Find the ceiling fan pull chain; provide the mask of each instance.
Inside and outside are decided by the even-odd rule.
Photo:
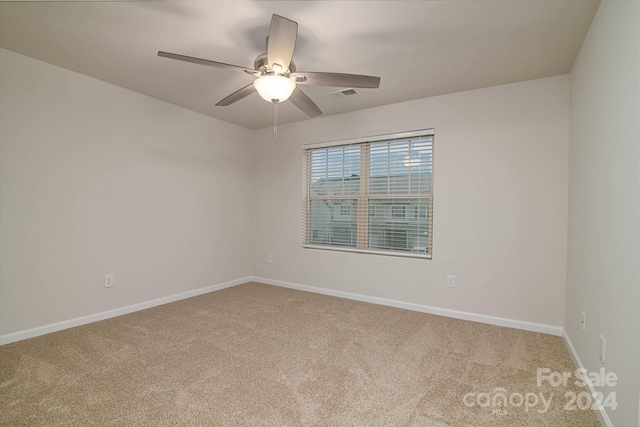
[[[275,139],[277,140],[278,138],[277,133],[278,115],[278,102],[274,102],[274,131]]]

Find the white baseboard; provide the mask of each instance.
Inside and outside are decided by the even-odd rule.
[[[7,344],[74,327],[95,322],[130,313],[181,300],[208,293],[231,287],[252,281],[252,277],[246,277],[219,284],[164,297],[115,309],[63,321],[26,330],[2,335],[0,335],[0,345]]]
[[[562,332],[562,336],[564,339],[566,346],[567,346],[574,361],[577,366],[582,369],[586,369],[582,363],[581,360],[576,351],[567,333],[563,327]],[[605,426],[610,427],[614,427],[607,413],[605,408],[600,408],[597,413],[601,421]],[[591,383],[587,382],[588,387],[591,394],[593,396],[595,395],[596,391],[594,387]]]
[[[454,318],[548,334],[558,336],[562,336],[564,328],[556,326],[453,310],[364,295],[298,284],[260,277],[251,276],[207,287],[181,293],[90,315],[63,321],[31,329],[3,335],[0,336],[0,345],[6,344],[94,322],[173,302],[238,285],[251,281],[259,282],[271,285],[354,300],[405,309],[420,312]]]
[[[530,322],[498,317],[441,308],[411,303],[364,295],[298,284],[254,276],[251,281],[282,287],[359,301],[405,309],[420,312],[454,318],[495,325],[542,333],[558,336],[562,335],[563,327]]]

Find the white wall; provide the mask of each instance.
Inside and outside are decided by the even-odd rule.
[[[23,330],[250,276],[252,263],[247,254],[251,178],[250,163],[250,131],[109,84],[4,50],[0,52],[0,92],[1,218],[0,335]],[[103,288],[103,274],[115,273],[115,287]]]
[[[608,415],[615,426],[638,425],[638,401],[640,394],[640,155],[640,1],[602,1],[571,73],[571,124],[567,302],[565,328],[582,362],[588,370],[595,371],[603,367],[616,373],[621,378],[617,387],[599,389],[606,393],[615,390],[619,405],[616,411],[609,410]],[[604,365],[599,361],[599,336],[605,336],[607,351]],[[581,311],[586,313],[586,334],[580,330]]]
[[[561,76],[447,95],[332,116],[281,126],[275,141],[270,127],[256,132],[254,157],[253,276],[444,308],[558,326],[563,324],[566,269],[569,115],[569,76]],[[305,249],[301,249],[302,191],[302,144],[434,127],[435,131],[434,166],[434,260],[425,260]],[[456,275],[456,289],[445,288],[446,274]],[[273,254],[273,264],[267,264],[267,254]]]

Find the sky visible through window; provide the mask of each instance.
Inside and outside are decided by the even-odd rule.
[[[432,153],[431,136],[423,137],[370,143],[369,166],[369,176],[376,177],[402,175],[422,175],[431,173],[432,163]],[[360,177],[361,153],[361,145],[331,147],[312,151],[311,166],[311,173],[312,185],[321,180],[333,180]]]

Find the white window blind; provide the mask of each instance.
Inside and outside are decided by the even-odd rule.
[[[363,252],[369,252],[430,258],[432,254],[433,202],[432,186],[433,178],[433,129],[392,135],[387,135],[358,140],[305,146],[304,175],[303,246]]]

